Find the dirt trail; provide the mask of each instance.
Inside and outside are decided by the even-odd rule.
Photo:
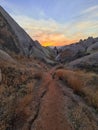
[[[90,114],[90,111],[86,105],[82,102],[78,96],[74,94],[72,90],[67,86],[57,79],[54,78],[53,75],[55,71],[58,67],[54,67],[56,68],[53,68],[49,71],[46,73],[45,71],[42,78],[39,84],[36,85],[34,89],[32,103],[30,104],[31,112],[32,110],[30,117],[29,117],[27,122],[22,129],[23,130],[97,130],[98,128],[98,123],[93,114]]]
[[[55,81],[51,80],[51,82],[48,87],[48,91],[44,97],[41,104],[39,115],[37,120],[32,124],[32,128],[30,129],[35,130],[68,130],[66,129],[70,130],[74,130],[73,129],[71,125],[68,121],[65,114],[64,107],[65,107],[64,100],[61,89]]]
[[[52,74],[56,68],[52,68],[48,73],[44,73],[42,78],[40,82],[40,84],[35,85],[35,87],[33,93],[33,97],[32,102],[30,106],[31,108],[32,106],[32,113],[28,120],[27,124],[23,127],[23,130],[74,130],[71,124],[67,119],[65,112],[65,105],[66,105],[64,100],[65,100],[64,96],[62,92],[62,88],[59,85],[55,79],[54,80],[51,74]]]

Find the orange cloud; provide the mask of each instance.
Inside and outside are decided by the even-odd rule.
[[[39,33],[38,33],[32,37],[32,39],[36,39],[44,46],[61,46],[71,44],[76,42],[83,38],[87,38],[84,34],[80,33],[76,33],[74,37],[74,35],[69,37],[67,37],[63,34],[57,33],[54,34],[50,33],[52,34],[46,33],[41,33],[43,32]]]
[[[78,40],[69,40],[65,39],[65,41],[61,40],[57,41],[58,40],[53,40],[47,39],[47,41],[45,40],[39,40],[40,42],[43,46],[61,46],[70,44],[76,42]]]
[[[58,33],[54,34],[40,33],[36,35],[32,38],[38,39],[37,40],[44,46],[61,46],[66,44],[66,45],[71,43],[74,41],[72,40],[71,40],[64,36],[64,34],[60,34]]]
[[[38,20],[29,17],[23,16],[14,16],[15,20],[21,25],[32,38],[33,40],[37,40],[44,46],[60,46],[70,44],[80,40],[81,39],[87,38],[89,36],[97,36],[98,32],[98,21],[94,20],[85,20],[87,19],[80,21],[75,21],[71,23],[65,23],[61,24],[56,21],[52,20],[53,19],[45,20],[42,19]]]

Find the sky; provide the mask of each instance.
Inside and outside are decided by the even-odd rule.
[[[74,43],[80,40],[80,39],[84,39],[90,36],[97,37],[98,37],[98,0],[0,0],[0,4],[14,19],[31,37],[33,40],[37,40],[44,46],[60,46],[69,44]]]

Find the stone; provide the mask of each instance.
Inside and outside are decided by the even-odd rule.
[[[98,51],[98,42],[95,43],[89,47],[88,46],[87,53],[93,53]]]
[[[36,40],[37,41],[32,40],[28,34],[21,28],[7,12],[0,6],[0,24],[1,22],[2,26],[0,26],[0,41],[3,41],[1,42],[0,43],[0,49],[7,52],[13,52],[17,54],[20,54],[27,57],[34,57],[39,58],[44,60],[48,58],[49,58],[49,60],[51,59],[51,55],[49,50],[46,48],[40,45],[40,43]]]
[[[98,52],[97,52],[95,53],[94,53],[90,55],[77,59],[67,64],[67,67],[69,68],[76,69],[74,68],[85,69],[91,71],[95,70],[93,71],[98,72]]]
[[[0,61],[4,61],[8,63],[16,63],[16,62],[9,54],[2,50],[0,50]]]

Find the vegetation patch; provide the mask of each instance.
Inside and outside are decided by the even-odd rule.
[[[94,73],[88,73],[80,71],[74,71],[68,70],[60,69],[55,72],[55,76],[63,80],[64,81],[66,81],[67,85],[68,86],[72,88],[74,92],[78,94],[83,95],[83,99],[84,97],[88,102],[91,105],[97,108],[98,110],[98,75]]]

